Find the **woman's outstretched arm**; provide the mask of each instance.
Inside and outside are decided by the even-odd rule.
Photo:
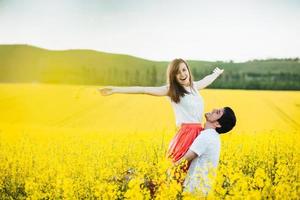
[[[168,89],[166,85],[165,86],[153,87],[131,86],[133,87],[119,87],[109,86],[101,88],[98,89],[102,95],[109,95],[117,93],[128,94],[146,94],[156,96],[166,96],[168,91]]]
[[[215,68],[212,74],[206,76],[202,79],[198,81],[195,81],[195,85],[198,90],[201,89],[202,89],[208,86],[209,85],[217,78],[222,74],[224,70],[222,68],[222,70],[217,67],[218,68]]]

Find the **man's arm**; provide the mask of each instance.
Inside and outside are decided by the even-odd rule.
[[[173,168],[174,172],[172,173],[180,172],[178,173],[185,172],[187,171],[192,160],[196,158],[197,156],[197,154],[191,150],[188,150],[184,156],[173,165]]]
[[[189,149],[182,158],[175,163],[176,166],[181,166],[185,164],[183,163],[189,163],[194,159],[197,157],[199,157],[206,151],[207,145],[207,134],[201,134],[196,137],[196,138],[193,142]]]
[[[187,161],[189,163],[198,156],[197,155],[197,154],[191,150],[188,150],[186,154],[179,160],[175,163],[175,165],[179,165],[182,164],[182,163]]]

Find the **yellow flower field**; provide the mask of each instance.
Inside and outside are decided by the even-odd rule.
[[[180,185],[174,180],[170,178],[167,172],[171,165],[165,156],[168,143],[176,131],[175,122],[172,109],[166,97],[156,97],[145,95],[129,95],[117,94],[104,97],[99,94],[95,86],[84,86],[33,84],[0,84],[0,199],[164,199],[198,199],[198,196],[182,193]],[[231,106],[237,114],[237,125],[233,131],[221,136],[222,144],[220,161],[216,181],[208,199],[300,199],[300,91],[256,91],[234,90],[206,90],[200,91],[204,98],[206,111],[223,106]]]

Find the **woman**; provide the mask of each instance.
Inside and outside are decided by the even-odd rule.
[[[116,93],[139,94],[145,94],[157,96],[167,96],[171,103],[174,110],[176,121],[176,126],[180,129],[170,143],[168,151],[168,157],[171,158],[174,163],[180,159],[184,155],[191,145],[194,140],[200,133],[203,128],[202,127],[201,123],[204,110],[204,104],[202,96],[197,91],[206,87],[212,83],[224,71],[217,68],[215,68],[212,74],[208,75],[199,81],[193,81],[193,78],[187,62],[182,59],[174,59],[169,65],[167,71],[167,85],[158,87],[143,87],[139,86],[125,87],[105,87],[99,89],[102,95],[110,95]]]

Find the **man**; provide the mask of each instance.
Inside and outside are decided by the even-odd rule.
[[[188,161],[190,164],[184,184],[184,191],[193,193],[199,191],[205,196],[207,195],[211,188],[212,182],[210,178],[210,174],[214,175],[214,171],[215,171],[218,165],[220,152],[220,138],[219,134],[225,133],[229,131],[234,127],[236,123],[236,119],[235,115],[233,111],[230,107],[226,107],[218,109],[214,109],[209,113],[205,113],[206,122],[203,131],[197,137],[187,152],[176,164],[178,165],[184,162]]]

